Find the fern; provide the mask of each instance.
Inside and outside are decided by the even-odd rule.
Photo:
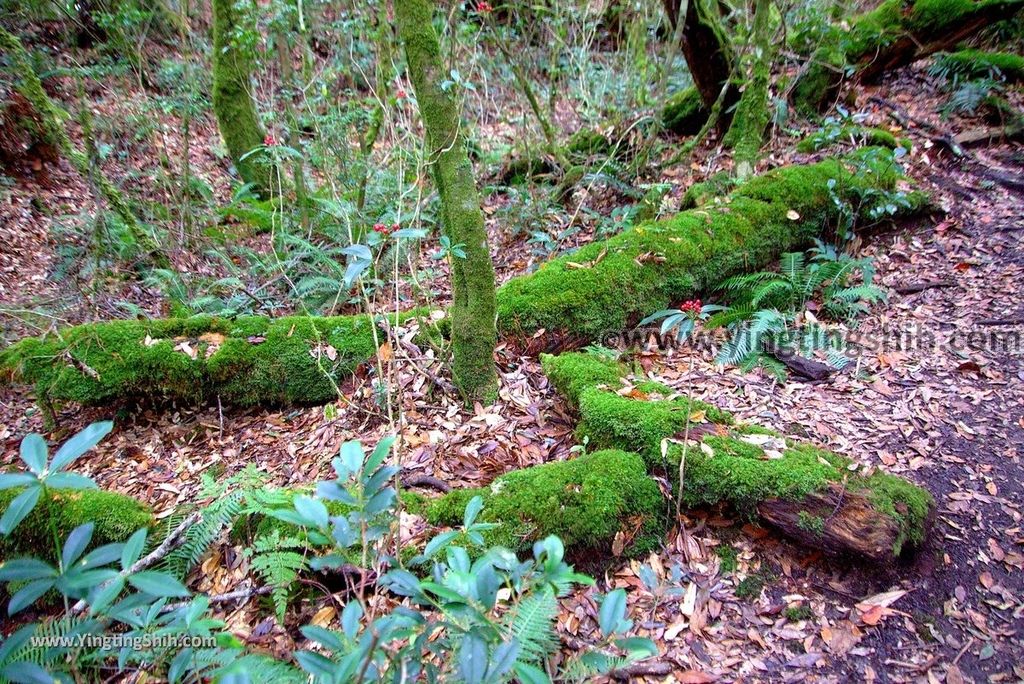
[[[557,648],[557,640],[552,626],[557,615],[558,607],[553,590],[549,587],[538,592],[524,598],[506,621],[506,628],[509,634],[516,639],[520,647],[519,660],[529,664],[539,663],[548,657]]]
[[[273,529],[270,533],[255,540],[253,547],[252,568],[269,585],[273,587],[271,596],[279,623],[283,624],[291,587],[298,578],[300,573],[309,568],[307,558],[299,550],[305,551],[307,547],[302,540],[292,537],[282,537],[278,529]]]

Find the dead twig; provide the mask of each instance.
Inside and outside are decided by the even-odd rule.
[[[901,295],[906,295],[915,294],[929,289],[938,288],[944,288],[955,287],[955,282],[947,279],[936,280],[913,283],[895,287],[894,290]]]

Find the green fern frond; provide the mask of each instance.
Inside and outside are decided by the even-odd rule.
[[[518,641],[520,647],[519,661],[532,664],[541,662],[554,652],[558,642],[554,632],[554,621],[557,615],[558,607],[553,590],[546,588],[536,593],[528,596],[521,601],[506,621],[506,631]]]

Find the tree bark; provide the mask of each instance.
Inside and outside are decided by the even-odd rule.
[[[96,200],[105,202],[129,231],[151,263],[158,267],[167,267],[170,262],[153,237],[140,224],[129,204],[116,186],[90,160],[86,154],[75,148],[65,128],[64,121],[68,115],[50,99],[33,69],[28,54],[18,38],[0,27],[0,46],[11,61],[18,81],[15,88],[39,114],[45,142],[65,156],[78,173],[91,182],[98,196]]]
[[[495,279],[480,202],[461,128],[459,104],[452,91],[441,87],[446,76],[438,40],[432,22],[432,3],[428,0],[395,0],[395,11],[399,36],[404,44],[410,76],[425,128],[426,150],[440,198],[442,226],[452,245],[463,245],[465,259],[450,253],[453,296],[451,309],[454,382],[466,400],[491,402],[497,396],[497,376],[493,357],[497,336],[495,322],[496,301]]]
[[[721,131],[727,131],[733,110],[740,97],[739,88],[730,81],[734,59],[732,48],[707,14],[708,10],[699,6],[699,0],[688,0],[681,33],[680,47],[688,66],[695,85],[706,108],[710,110],[724,87],[727,88],[718,125]],[[675,29],[680,18],[681,0],[664,0],[665,9],[671,25]]]
[[[244,182],[252,184],[256,192],[266,198],[274,185],[275,170],[263,154],[252,152],[264,144],[265,137],[250,90],[250,60],[234,42],[233,36],[237,23],[232,0],[212,0],[213,17],[213,108],[221,135],[239,175]]]

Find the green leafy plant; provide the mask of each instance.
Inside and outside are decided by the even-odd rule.
[[[802,253],[787,253],[782,256],[779,271],[766,271],[736,276],[725,281],[720,288],[731,305],[718,312],[708,320],[708,328],[726,328],[730,335],[718,354],[718,362],[725,364],[735,364],[747,369],[762,367],[778,375],[785,373],[783,368],[770,352],[782,349],[795,349],[806,355],[824,349],[830,363],[839,367],[845,365],[842,343],[836,336],[829,334],[821,320],[851,325],[874,304],[886,301],[885,291],[873,284],[874,272],[873,261],[868,258],[855,258],[819,241],[808,257]]]

